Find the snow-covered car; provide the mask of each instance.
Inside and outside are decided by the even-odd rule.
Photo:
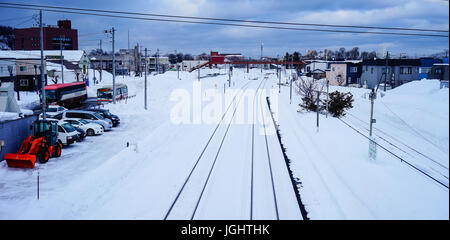
[[[112,121],[103,117],[99,114],[94,112],[78,110],[70,110],[63,112],[62,118],[63,120],[68,119],[84,119],[90,122],[96,123],[102,126],[104,130],[104,131],[113,129],[112,128]]]
[[[67,109],[61,106],[55,105],[49,105],[47,109],[46,110],[46,117],[51,118],[56,118],[56,116],[61,114],[65,111],[67,110]],[[43,117],[43,113],[42,112],[39,116],[39,117]]]
[[[102,126],[96,123],[90,122],[84,119],[73,119],[70,118],[62,120],[71,124],[71,125],[79,128],[85,131],[85,132],[87,136],[91,136],[103,134],[104,130],[103,130]]]

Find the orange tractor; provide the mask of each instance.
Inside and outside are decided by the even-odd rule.
[[[26,168],[34,168],[37,159],[40,163],[46,163],[50,157],[59,157],[61,154],[62,145],[57,140],[58,135],[57,127],[57,123],[55,122],[39,120],[34,122],[32,126],[33,134],[31,135],[23,141],[19,150],[17,153],[9,153],[5,155],[5,159],[9,167]]]

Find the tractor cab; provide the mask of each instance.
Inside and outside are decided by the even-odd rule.
[[[44,137],[46,145],[49,146],[55,145],[57,143],[58,131],[57,127],[57,122],[53,121],[47,121],[39,120],[34,122],[32,127],[33,129],[33,136],[36,138]]]

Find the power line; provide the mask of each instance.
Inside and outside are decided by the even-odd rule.
[[[113,15],[94,13],[89,13],[73,11],[60,10],[42,9],[44,11],[51,12],[76,14],[107,17],[112,17],[125,19],[144,20],[150,21],[171,22],[184,23],[199,24],[210,25],[233,26],[239,27],[260,28],[282,30],[309,31],[321,32],[344,33],[367,34],[387,35],[410,36],[435,37],[443,37],[448,38],[448,35],[433,34],[411,33],[389,32],[375,32],[371,31],[367,32],[365,31],[343,30],[322,29],[306,28],[281,27],[277,26],[258,25],[242,24],[224,23],[216,22],[205,22],[199,21],[177,20],[171,19],[151,18],[135,17],[127,16]],[[9,8],[30,10],[42,10],[40,8],[24,7],[0,6],[4,8]]]
[[[217,18],[176,15],[161,14],[145,13],[134,12],[93,9],[80,8],[66,7],[50,6],[46,5],[22,4],[12,3],[0,3],[0,4],[5,5],[21,6],[32,7],[45,8],[60,9],[81,11],[94,12],[98,12],[120,14],[132,15],[147,16],[159,17],[174,18],[191,19],[202,20],[223,21],[228,22],[244,22],[251,23],[268,24],[285,25],[308,26],[324,27],[345,28],[377,29],[386,30],[411,31],[440,32],[445,33],[450,31],[447,30],[415,28],[395,27],[364,26],[358,25],[346,25],[328,24],[306,23],[287,22],[273,21],[244,20],[242,19]]]

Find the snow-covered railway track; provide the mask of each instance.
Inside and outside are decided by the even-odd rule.
[[[241,91],[236,94],[227,108],[221,119],[215,128],[202,150],[194,165],[190,171],[189,174],[178,191],[175,197],[167,211],[163,219],[166,220],[173,216],[174,209],[178,206],[183,206],[187,203],[179,203],[182,201],[186,202],[188,200],[188,205],[194,205],[192,213],[188,215],[184,214],[182,218],[187,217],[192,220],[195,216],[200,202],[216,162],[226,136],[233,120],[240,101],[245,91],[251,82],[250,81],[241,87]],[[219,148],[216,152],[212,165],[210,166],[206,180],[197,179],[203,174],[194,174],[206,169],[207,169],[207,166],[199,166],[199,164],[206,155],[211,156],[210,152],[214,143],[218,143]],[[197,188],[195,187],[204,180],[203,186],[197,200],[193,202],[195,198],[187,196],[183,198],[183,193],[190,191],[186,190],[190,187]],[[223,123],[228,113],[233,113],[228,123],[224,124]],[[220,142],[216,142],[220,139],[219,137],[223,131],[224,132]],[[194,176],[198,178],[196,179],[192,180]],[[174,217],[179,218],[180,214]],[[195,182],[188,186],[190,182]],[[206,161],[204,165],[209,163]],[[226,126],[226,129],[222,128]]]
[[[435,175],[433,177],[431,173],[427,171],[405,159],[397,154],[396,154],[384,146],[376,142],[375,143],[375,144],[393,156],[397,158],[403,163],[404,163],[421,174],[425,177],[443,187],[443,188],[447,190],[449,189],[449,185],[448,181],[444,183],[442,179],[438,179]],[[362,136],[368,139],[370,138],[364,134],[359,130],[345,121],[340,118],[338,118],[341,122],[358,133]],[[448,179],[446,176],[441,173],[437,172],[434,168],[433,171],[438,173],[441,177],[444,177]]]

